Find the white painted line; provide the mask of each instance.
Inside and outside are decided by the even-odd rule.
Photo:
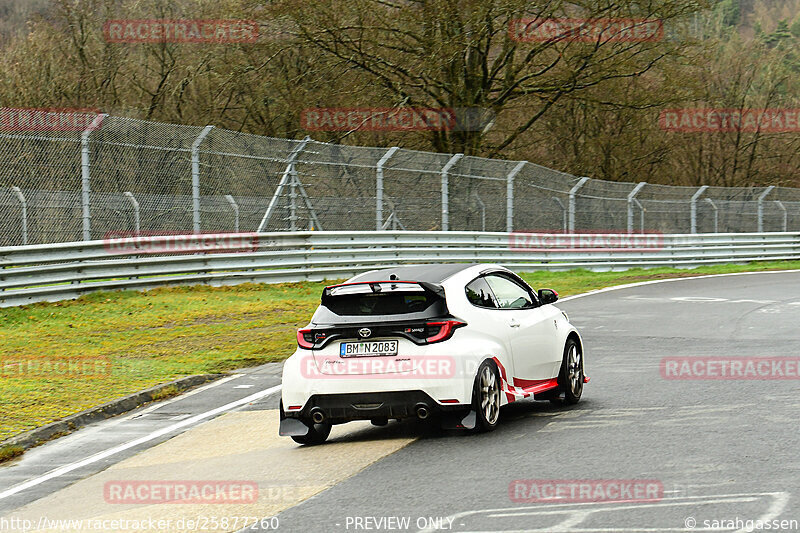
[[[652,280],[608,287],[566,297],[558,300],[562,302],[584,297],[591,295],[640,286],[662,283],[709,278],[746,275],[766,274],[787,273],[799,273],[800,269],[793,269],[791,270],[759,271],[751,272],[743,272],[694,276],[690,277],[684,277],[664,279]]]
[[[140,417],[155,410],[183,399],[223,384],[227,382],[245,375],[246,374],[235,374],[228,377],[222,378],[200,387],[174,397],[156,403],[150,406],[124,417],[119,418],[116,422],[109,425],[116,425],[121,422],[127,420]]]
[[[252,384],[246,384],[242,385],[238,385],[233,387],[235,389],[245,389],[254,387],[254,385]]]
[[[542,507],[516,507],[463,511],[444,518],[449,523],[456,522],[463,526],[463,519],[470,517],[531,516],[537,514],[562,514],[571,512],[583,515],[633,508],[639,509],[651,507],[702,505],[713,503],[736,503],[755,500],[763,496],[769,496],[772,501],[768,509],[759,519],[763,522],[773,519],[781,514],[789,501],[789,492],[766,492],[763,493],[700,495],[680,497],[659,502],[638,502],[634,505],[619,505],[630,502],[580,502],[574,503],[538,504]],[[498,533],[509,533],[562,531],[574,533],[629,531],[688,531],[684,528],[638,528],[634,529],[620,528],[598,528],[584,529],[571,527],[562,529],[552,526],[548,529],[492,530]],[[419,533],[434,533],[441,530],[435,526],[417,531]],[[745,533],[742,529],[735,533]],[[696,531],[705,531],[699,527]]]
[[[721,503],[740,503],[757,501],[758,497],[748,496],[743,497],[711,499],[698,501],[653,502],[636,502],[625,505],[621,505],[627,501],[613,502],[607,502],[609,507],[605,507],[600,506],[587,512],[588,513],[648,508],[696,505],[707,505]],[[517,517],[522,516],[546,515],[570,513],[573,509],[567,508],[559,510],[540,510],[536,509],[527,511],[491,513],[485,516],[492,518]]]
[[[147,442],[168,434],[174,431],[194,424],[203,420],[236,408],[269,395],[280,390],[282,385],[277,385],[267,389],[263,390],[203,413],[191,417],[141,437],[98,453],[79,461],[59,467],[43,475],[12,487],[0,493],[0,500],[70,472]]]

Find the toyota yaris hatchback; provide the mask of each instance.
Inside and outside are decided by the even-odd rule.
[[[491,430],[498,424],[500,407],[521,398],[560,400],[571,405],[579,401],[585,383],[583,345],[579,334],[562,311],[553,305],[558,295],[550,289],[532,290],[520,277],[499,265],[455,265],[410,266],[377,270],[358,275],[343,284],[326,287],[309,325],[297,332],[298,349],[284,364],[279,433],[306,445],[325,442],[332,425],[355,420],[370,420],[377,426],[401,418],[436,419],[443,427]]]

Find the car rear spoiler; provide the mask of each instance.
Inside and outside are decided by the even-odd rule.
[[[418,281],[392,280],[374,280],[360,282],[339,284],[325,287],[322,294],[321,300],[324,305],[331,298],[333,289],[341,287],[349,286],[366,285],[371,287],[373,292],[377,292],[374,287],[384,284],[414,284],[419,286],[424,290],[441,298],[445,297],[444,288],[440,285],[428,282]]]

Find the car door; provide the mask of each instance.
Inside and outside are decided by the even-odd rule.
[[[514,378],[529,380],[541,380],[553,378],[557,375],[562,359],[562,347],[558,344],[556,310],[552,305],[541,306],[532,290],[523,282],[503,273],[492,273],[485,276],[486,281],[491,288],[506,323],[514,364]]]
[[[483,276],[479,276],[466,285],[466,297],[472,306],[465,314],[459,313],[460,317],[465,318],[472,328],[493,341],[502,345],[505,357],[500,357],[502,364],[506,365],[506,371],[512,375],[514,373],[512,352],[509,333],[508,316],[504,311],[500,309],[491,289]]]

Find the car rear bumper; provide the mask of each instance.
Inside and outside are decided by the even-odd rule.
[[[457,403],[453,404],[440,404],[422,390],[407,390],[405,391],[375,392],[332,394],[312,394],[301,410],[285,411],[285,417],[311,420],[312,412],[321,412],[326,421],[335,424],[356,420],[417,418],[424,419],[433,416],[465,413],[471,409],[469,405]]]

